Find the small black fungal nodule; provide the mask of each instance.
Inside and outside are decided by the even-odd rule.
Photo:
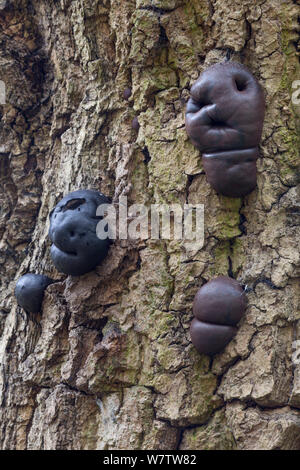
[[[139,122],[137,117],[134,117],[132,121],[132,128],[136,130],[137,131],[139,130],[140,126]]]
[[[47,286],[54,282],[53,280],[46,276],[38,274],[29,273],[24,275],[17,281],[15,289],[15,296],[17,300],[18,305],[28,312],[34,313],[38,313],[41,309],[44,293]]]
[[[78,276],[93,270],[103,259],[106,255],[109,249],[110,239],[100,239],[97,235],[96,231],[98,222],[101,220],[101,216],[96,215],[97,207],[103,204],[109,204],[109,200],[105,195],[93,190],[77,190],[64,197],[56,206],[50,214],[50,222],[49,237],[53,243],[51,247],[51,257],[55,266],[60,272],[74,276]]]
[[[187,104],[186,113],[186,131],[194,145],[202,152],[203,165],[207,180],[218,193],[231,197],[241,197],[251,192],[256,187],[256,161],[259,156],[258,146],[261,138],[265,109],[265,102],[263,92],[258,82],[249,70],[241,64],[233,62],[226,62],[214,65],[205,70],[191,88],[191,96]]]
[[[237,331],[236,325],[241,319],[246,307],[246,298],[244,290],[236,280],[225,276],[220,276],[207,283],[198,290],[194,299],[193,306],[193,312],[195,317],[192,322],[190,330],[192,342],[198,351],[203,354],[212,355],[220,352],[235,335]]]
[[[128,100],[130,97],[132,93],[132,92],[131,88],[126,88],[124,91],[123,96],[125,100]]]

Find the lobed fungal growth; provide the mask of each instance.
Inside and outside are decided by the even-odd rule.
[[[191,96],[187,104],[186,113],[186,131],[194,145],[201,150],[203,165],[207,180],[218,193],[231,197],[241,197],[251,192],[256,187],[256,161],[259,156],[258,146],[261,138],[265,108],[265,104],[263,92],[258,82],[247,68],[239,63],[229,62],[213,65],[202,73],[191,89]]]
[[[97,207],[103,204],[109,204],[109,199],[99,192],[92,190],[79,190],[71,193],[64,197],[56,206],[50,214],[50,222],[49,237],[53,243],[51,247],[51,258],[56,268],[63,273],[75,276],[81,275],[94,269],[103,259],[107,254],[110,242],[109,238],[103,239],[98,238],[96,231],[97,225],[102,218],[96,214]]]
[[[241,319],[246,307],[246,297],[243,289],[236,280],[225,276],[220,276],[210,281],[199,289],[194,299],[193,306],[193,313],[195,317],[192,321],[190,331],[193,344],[200,353],[211,355],[221,351],[231,340],[235,335],[237,331],[236,325]]]

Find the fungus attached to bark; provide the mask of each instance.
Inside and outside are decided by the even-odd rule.
[[[17,300],[18,305],[28,312],[34,313],[38,313],[41,309],[44,293],[47,286],[54,282],[53,280],[44,275],[29,273],[24,275],[17,281],[15,289],[15,296]]]
[[[140,126],[139,122],[137,117],[134,117],[132,121],[132,128],[136,130],[137,131],[139,130]]]
[[[194,345],[200,353],[211,355],[215,354],[223,349],[226,345],[235,335],[237,331],[236,325],[241,319],[246,307],[246,297],[243,289],[236,280],[225,276],[220,276],[210,281],[199,289],[194,299],[193,306],[193,313],[195,317],[191,324],[191,338]]]
[[[51,258],[56,268],[63,273],[76,276],[89,272],[99,264],[107,254],[110,242],[109,238],[103,239],[99,238],[96,233],[97,225],[102,217],[96,215],[97,207],[103,204],[109,204],[109,199],[99,192],[92,190],[79,190],[71,193],[64,197],[56,206],[50,214],[50,224],[49,237],[53,243],[51,247]]]
[[[250,71],[243,65],[233,62],[227,62],[214,65],[205,70],[191,88],[191,96],[187,104],[186,113],[186,130],[193,143],[202,153],[202,160],[207,180],[218,193],[231,197],[241,197],[251,192],[256,187],[256,161],[259,156],[258,146],[261,138],[265,108],[265,104],[263,92],[259,84]]]
[[[128,100],[130,97],[132,93],[132,92],[131,88],[126,88],[124,91],[123,96],[125,100]]]

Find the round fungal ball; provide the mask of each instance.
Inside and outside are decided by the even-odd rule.
[[[207,283],[199,289],[194,299],[193,306],[193,315],[199,320],[205,322],[234,326],[239,322],[246,308],[246,297],[243,289],[236,280],[225,276],[220,276]]]
[[[29,273],[24,275],[17,281],[15,289],[15,296],[17,300],[18,305],[28,312],[35,313],[40,312],[44,294],[44,291],[47,286],[54,281],[46,276],[32,273]]]

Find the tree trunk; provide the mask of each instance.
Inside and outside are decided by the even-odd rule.
[[[1,0],[0,5],[0,78],[6,86],[6,104],[0,107],[1,254],[0,367],[0,449],[300,449],[300,361],[293,360],[293,343],[300,338],[299,303],[299,194],[297,190],[297,169],[299,146],[299,105],[292,104],[292,82],[299,78],[298,0],[36,0]],[[258,188],[243,200],[218,196],[205,180],[200,154],[188,139],[184,125],[184,112],[191,85],[205,67],[228,58],[246,64],[264,88],[267,108],[258,168]],[[63,195],[78,188],[98,189],[117,203],[120,195],[127,195],[129,203],[203,203],[205,208],[205,246],[190,254],[178,241],[159,240],[117,241],[110,248],[109,256],[93,271],[80,277],[64,276],[56,271],[49,256],[49,213]],[[213,359],[197,353],[189,338],[193,296],[203,283],[220,274],[232,276],[247,287],[248,307],[235,339]],[[16,303],[13,293],[16,280],[25,272],[44,273],[56,281],[46,289],[41,314],[26,314]]]

